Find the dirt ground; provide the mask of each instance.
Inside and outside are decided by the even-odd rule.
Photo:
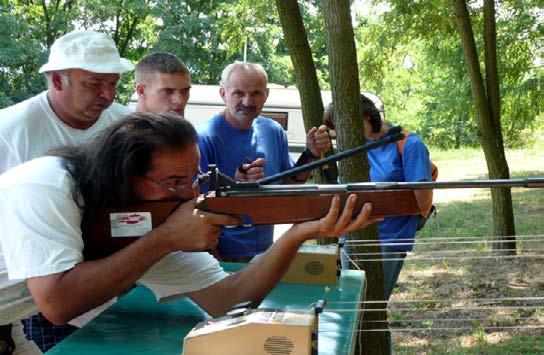
[[[519,353],[544,353],[544,234],[530,237],[536,241],[524,245],[516,258],[485,258],[479,259],[461,258],[461,256],[483,255],[492,256],[490,245],[487,252],[475,252],[469,248],[456,259],[443,252],[449,248],[417,244],[413,253],[408,256],[390,303],[389,319],[392,323],[394,344],[399,353]],[[485,179],[486,167],[482,154],[477,156],[434,162],[440,167],[439,180]],[[535,151],[529,154],[522,150],[506,152],[511,172],[522,176],[529,172],[544,172],[544,155]],[[482,192],[478,189],[435,190],[434,202],[446,204],[473,201],[481,198]],[[538,219],[535,223],[541,226],[544,213],[538,206],[531,206],[532,211],[525,211],[520,203],[521,212]],[[447,256],[442,260],[438,259],[430,261],[414,260],[420,257],[437,257],[441,255]],[[487,220],[481,220],[482,225],[489,224]],[[450,246],[449,249],[463,249]],[[519,343],[529,343],[524,347]],[[544,232],[538,227],[538,233]]]
[[[409,255],[390,303],[390,318],[393,322],[392,327],[398,330],[393,332],[393,341],[396,347],[407,351],[411,349],[416,353],[436,353],[438,347],[448,348],[452,345],[458,349],[474,347],[477,343],[490,345],[504,343],[521,334],[543,336],[543,330],[530,327],[544,326],[544,265],[542,256],[535,258],[472,259],[434,263],[426,269],[409,260],[425,253],[416,249],[413,255]],[[540,236],[539,246],[544,248],[544,236]],[[512,327],[523,327],[518,330]]]

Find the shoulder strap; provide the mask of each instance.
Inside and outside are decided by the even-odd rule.
[[[403,130],[402,133],[404,134],[404,138],[396,142],[399,155],[402,160],[402,156],[403,148],[409,134],[409,130]],[[438,168],[431,160],[430,162],[432,181],[436,181],[438,176]]]
[[[409,134],[409,131],[407,130],[402,130],[404,137],[403,139],[397,141],[397,149],[400,156],[402,157],[403,148],[407,138]]]
[[[403,130],[402,132],[404,136],[404,138],[396,142],[399,155],[402,161],[402,156],[403,148],[409,134],[409,130]],[[429,161],[431,170],[432,181],[436,181],[438,174],[438,169],[436,165],[431,161]],[[431,206],[431,208],[421,212],[421,215],[425,218],[429,216],[431,209],[435,206]]]

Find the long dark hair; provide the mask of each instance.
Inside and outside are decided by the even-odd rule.
[[[143,176],[151,167],[152,154],[159,150],[180,150],[197,143],[197,134],[192,124],[176,115],[171,113],[160,113],[138,112],[129,115],[100,132],[87,144],[79,147],[69,146],[63,147],[53,150],[48,154],[59,156],[65,169],[71,174],[75,183],[73,193],[74,198],[80,207],[91,208],[115,207],[122,206],[129,202],[133,193],[132,179],[137,176]]]

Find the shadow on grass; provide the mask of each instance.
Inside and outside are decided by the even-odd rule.
[[[391,327],[401,331],[394,334],[394,343],[397,350],[401,352],[411,349],[410,353],[490,353],[539,353],[538,349],[542,350],[543,335],[542,330],[533,327],[542,327],[542,316],[544,305],[541,298],[544,293],[544,284],[541,263],[533,259],[502,259],[454,260],[447,263],[429,264],[425,267],[412,262],[407,258],[400,282],[389,306]],[[520,336],[526,337],[527,341],[519,341]],[[415,300],[416,302],[401,302],[404,300]]]
[[[395,347],[396,354],[478,354],[482,355],[495,354],[524,354],[531,355],[544,353],[544,337],[535,334],[531,335],[524,335],[513,332],[509,334],[501,334],[502,338],[499,343],[490,345],[490,343],[486,341],[479,335],[475,333],[476,340],[472,343],[466,343],[465,339],[458,338],[450,342],[434,341],[432,345],[416,347],[409,346]]]

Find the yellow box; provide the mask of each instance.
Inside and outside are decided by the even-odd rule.
[[[278,354],[294,354],[309,355],[317,353],[317,331],[318,317],[314,310],[251,309],[236,317],[228,316],[201,322],[190,331],[184,339],[183,348],[183,355],[206,355],[210,354],[233,355]]]
[[[328,245],[302,245],[299,249],[297,253],[284,276],[282,277],[281,282],[292,283],[317,284],[328,285],[337,285],[340,270],[339,247],[337,244],[332,244]]]

